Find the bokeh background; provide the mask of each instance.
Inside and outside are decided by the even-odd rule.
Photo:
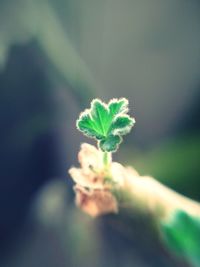
[[[200,105],[200,2],[196,0],[123,0],[0,0],[0,121],[1,125],[0,140],[0,168],[0,267],[109,267],[124,266],[149,267],[189,266],[180,259],[177,259],[166,250],[159,238],[149,228],[150,220],[136,215],[131,217],[110,215],[93,220],[76,208],[74,202],[73,184],[67,172],[71,165],[77,165],[77,154],[81,142],[93,142],[87,139],[76,130],[75,121],[81,111],[89,106],[91,100],[96,97],[106,101],[114,97],[127,97],[130,103],[130,114],[136,118],[135,128],[126,138],[114,158],[124,164],[132,165],[142,174],[149,174],[175,190],[193,199],[200,200]]]

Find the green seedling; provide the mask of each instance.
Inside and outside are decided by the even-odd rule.
[[[112,152],[116,152],[119,147],[119,144],[123,141],[122,137],[128,133],[129,133],[135,122],[135,119],[130,117],[127,113],[128,113],[128,100],[124,98],[114,99],[110,100],[107,104],[98,99],[94,99],[91,103],[91,107],[80,114],[80,116],[76,123],[78,129],[87,136],[93,138],[97,140],[99,149],[104,152],[104,161],[105,165],[108,164],[108,153]]]

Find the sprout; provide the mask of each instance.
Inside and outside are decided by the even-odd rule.
[[[128,134],[135,123],[135,119],[127,115],[128,109],[128,100],[124,98],[119,99],[113,99],[107,104],[103,103],[100,99],[95,99],[92,101],[90,109],[86,109],[85,111],[81,113],[79,118],[76,124],[78,129],[82,132],[87,136],[96,139],[98,142],[98,147],[104,152],[114,152],[118,150],[119,145],[122,141],[122,136]]]

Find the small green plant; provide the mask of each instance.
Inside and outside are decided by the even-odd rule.
[[[127,113],[128,113],[128,100],[124,98],[114,99],[110,100],[107,104],[98,99],[94,99],[91,103],[91,107],[80,114],[80,116],[76,124],[78,129],[82,132],[87,136],[93,138],[97,140],[99,149],[104,152],[104,161],[105,165],[108,164],[108,153],[117,151],[119,144],[123,141],[122,137],[128,133],[129,133],[135,122],[135,119],[130,117]]]

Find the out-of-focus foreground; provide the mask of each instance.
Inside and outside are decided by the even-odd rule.
[[[134,166],[141,174],[148,174],[175,190],[193,199],[200,200],[200,167],[199,160],[200,138],[199,108],[200,88],[200,4],[198,0],[172,0],[166,1],[148,0],[136,1],[102,0],[56,0],[0,0],[0,120],[1,124],[0,143],[1,150],[0,207],[0,267],[54,267],[60,266],[79,267],[124,266],[150,267],[189,266],[184,262],[171,254],[154,232],[151,220],[138,215],[119,214],[92,219],[77,209],[74,204],[73,184],[67,172],[70,166],[77,164],[76,156],[81,142],[88,141],[75,129],[75,123],[80,111],[87,107],[94,96],[106,101],[114,97],[125,97],[129,99],[130,112],[136,119],[136,125],[114,157],[116,161]]]

